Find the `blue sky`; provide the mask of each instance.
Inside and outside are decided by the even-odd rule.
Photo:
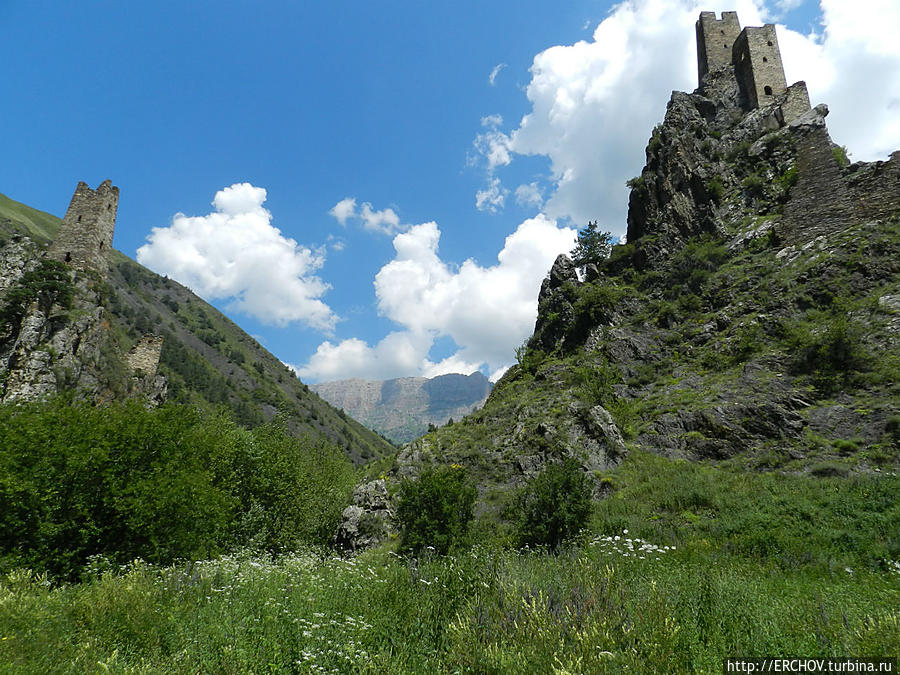
[[[695,88],[693,23],[701,4],[669,0],[546,2],[82,2],[0,1],[0,70],[7,92],[0,117],[4,161],[0,165],[0,192],[61,217],[78,180],[95,185],[109,177],[121,190],[115,247],[152,268],[180,280],[217,306],[308,380],[466,372],[478,368],[495,377],[514,360],[514,351],[533,327],[537,289],[555,255],[571,247],[574,230],[595,217],[615,234],[624,233],[625,179],[639,172],[652,126],[662,118],[670,90]],[[900,145],[900,53],[896,40],[900,11],[893,0],[802,2],[703,2],[702,9],[737,9],[744,26],[776,20],[789,82],[806,78],[814,102],[829,102],[831,135],[858,159],[880,158]]]

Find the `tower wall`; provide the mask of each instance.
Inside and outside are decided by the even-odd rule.
[[[774,24],[767,24],[761,27],[748,27],[741,31],[734,43],[732,56],[736,77],[750,109],[757,108],[775,102],[775,97],[786,93],[787,87]]]
[[[702,81],[703,77],[710,71],[732,65],[732,48],[741,30],[736,11],[723,11],[721,20],[716,18],[716,12],[701,12],[696,25],[698,60],[698,79]]]
[[[68,263],[77,269],[93,270],[105,277],[108,271],[108,261],[113,238],[119,194],[119,189],[106,180],[95,191],[85,183],[79,181],[56,238],[50,247],[48,253],[51,257]]]

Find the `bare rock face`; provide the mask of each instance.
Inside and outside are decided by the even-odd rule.
[[[74,390],[77,397],[99,402],[125,397],[139,397],[156,406],[165,399],[167,384],[164,378],[153,373],[132,372],[110,334],[108,312],[102,305],[97,278],[92,274],[70,270],[68,282],[56,282],[70,285],[72,300],[64,306],[47,299],[34,300],[19,312],[5,312],[10,296],[18,290],[26,272],[38,268],[41,252],[27,237],[15,237],[0,252],[0,304],[7,318],[0,328],[0,402],[31,401],[66,390]]]
[[[354,491],[352,504],[345,508],[342,514],[342,522],[335,536],[335,544],[346,550],[356,550],[376,545],[388,537],[393,531],[394,509],[389,496],[384,478],[359,485]]]

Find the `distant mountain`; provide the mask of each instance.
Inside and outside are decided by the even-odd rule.
[[[309,385],[312,390],[335,407],[343,409],[350,416],[395,442],[404,444],[427,432],[429,425],[440,426],[452,418],[457,420],[481,406],[491,391],[492,384],[483,374],[476,372],[469,375],[449,374],[433,378],[413,377],[378,381],[354,379]]]
[[[162,337],[157,373],[165,380],[148,383],[158,397],[203,408],[225,408],[239,424],[252,428],[282,413],[290,433],[338,444],[353,461],[362,463],[391,453],[394,449],[387,441],[316,396],[287,367],[229,319],[181,284],[156,274],[114,250],[110,252],[106,277],[81,273],[75,274],[74,297],[70,308],[54,304],[23,318],[0,316],[0,400],[16,385],[25,398],[68,389],[80,390],[82,396],[100,401],[141,390],[122,357],[139,346],[144,335]],[[6,308],[11,293],[21,292],[29,271],[39,269],[44,253],[57,237],[61,220],[0,195],[0,307]],[[15,361],[23,348],[25,323],[35,348],[27,351],[29,371]],[[22,373],[22,383],[9,376]]]

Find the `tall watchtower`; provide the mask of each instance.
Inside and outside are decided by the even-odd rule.
[[[95,191],[85,183],[79,181],[56,238],[49,248],[48,255],[53,258],[68,263],[77,269],[95,271],[105,278],[108,271],[108,260],[113,238],[119,194],[119,188],[112,185],[110,180],[105,180]]]
[[[774,24],[767,24],[761,27],[747,27],[738,35],[733,47],[732,60],[739,85],[751,109],[766,105],[773,102],[776,96],[786,93],[787,87]]]
[[[715,12],[703,11],[696,23],[698,62],[698,76],[701,81],[708,72],[724,67],[731,67],[733,46],[741,30],[737,12],[733,11],[722,12],[722,18],[717,20]]]

